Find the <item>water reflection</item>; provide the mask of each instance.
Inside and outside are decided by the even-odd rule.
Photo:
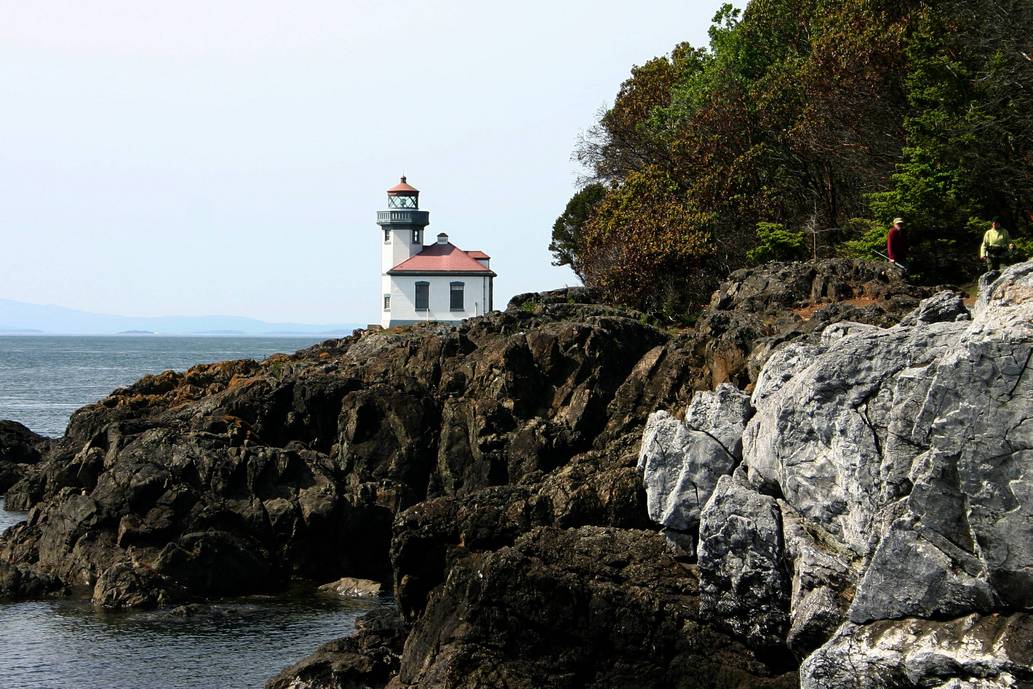
[[[5,511],[5,498],[0,495],[0,535],[9,528],[20,522],[25,521],[27,513],[23,512],[9,512]]]
[[[210,606],[189,606],[175,610],[116,612],[97,610],[86,602],[64,599],[0,604],[0,676],[8,689],[138,689],[145,688],[182,689],[258,687],[284,667],[311,653],[319,644],[353,633],[356,619],[374,606],[392,604],[391,600],[350,600],[319,594],[308,588],[295,590],[282,597],[256,597],[226,601]]]

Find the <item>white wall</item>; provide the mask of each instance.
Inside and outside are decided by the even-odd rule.
[[[391,294],[391,311],[382,311],[381,324],[385,327],[413,322],[430,321],[457,321],[474,316],[484,314],[487,310],[488,285],[491,278],[487,276],[467,275],[456,276],[444,275],[419,275],[391,276],[383,275],[382,280],[381,309],[383,305],[383,294]],[[450,282],[464,282],[464,312],[450,311]],[[429,282],[429,311],[419,311],[415,310],[415,285],[416,281]]]
[[[384,227],[379,227],[379,239],[381,247],[382,266],[381,273],[386,272],[424,249],[422,241],[425,237],[421,233],[421,243],[415,243],[411,242],[412,229],[390,229],[390,242],[384,242]]]

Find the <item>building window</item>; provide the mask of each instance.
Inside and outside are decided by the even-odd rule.
[[[422,244],[422,231],[419,229],[413,229],[412,232],[412,240],[411,240],[413,244]]]
[[[417,197],[413,195],[390,195],[388,198],[388,207],[394,209],[418,209],[418,204]]]
[[[418,311],[425,311],[429,310],[429,282],[415,282],[415,309]]]
[[[389,294],[383,294],[383,311],[390,311],[390,307],[391,295]]]
[[[450,282],[450,311],[465,311],[464,302],[464,282]]]
[[[386,244],[390,243],[390,229],[386,228],[384,230],[384,243]]]

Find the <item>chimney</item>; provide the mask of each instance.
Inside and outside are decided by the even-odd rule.
[[[445,233],[439,233],[437,236],[437,244],[448,244],[448,235]]]

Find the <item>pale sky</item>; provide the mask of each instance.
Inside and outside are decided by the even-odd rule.
[[[428,238],[445,231],[457,246],[491,254],[499,308],[514,294],[578,283],[572,272],[550,266],[549,242],[552,224],[573,192],[579,170],[570,157],[579,134],[593,125],[634,65],[669,51],[680,40],[702,45],[719,1],[650,0],[457,1],[79,0],[0,0],[0,298],[127,315],[225,314],[296,323],[375,322],[379,317],[379,235],[374,216],[402,172],[421,192],[421,207],[430,211]]]

